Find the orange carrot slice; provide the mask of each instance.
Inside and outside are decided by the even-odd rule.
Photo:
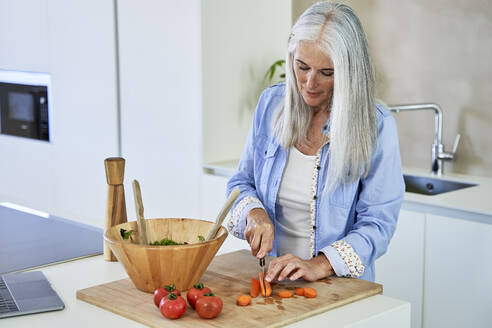
[[[295,291],[295,295],[302,296],[304,296],[304,288],[296,288]]]
[[[250,304],[251,302],[251,297],[250,295],[242,294],[244,295],[239,295],[237,298],[237,305],[242,306],[246,306]]]
[[[293,296],[291,295],[293,295],[291,291],[287,290],[281,290],[278,292],[278,296],[282,298],[289,298]]]
[[[265,295],[263,296],[269,297],[267,296],[271,296],[272,292],[272,289],[270,283],[266,281],[264,281],[265,285]]]
[[[250,296],[254,298],[258,296],[260,292],[260,282],[258,279],[254,278],[253,277],[251,283]]]
[[[265,287],[265,283],[264,279],[263,274],[261,271],[259,274],[259,280],[261,292],[262,296],[266,296],[265,293],[266,295]]]
[[[317,291],[313,288],[309,287],[305,287],[307,288],[304,288],[304,296],[307,298],[315,298],[317,294]]]

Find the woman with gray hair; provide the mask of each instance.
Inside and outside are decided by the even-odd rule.
[[[365,35],[358,18],[350,7],[330,2],[320,2],[312,6],[303,13],[292,29],[288,44],[286,63],[286,82],[266,89],[260,98],[237,172],[228,183],[228,193],[237,186],[241,192],[232,210],[231,218],[227,225],[231,234],[248,241],[254,256],[262,258],[269,253],[276,257],[269,263],[266,281],[303,278],[312,281],[332,275],[356,277],[374,281],[374,261],[385,252],[396,227],[397,219],[404,193],[404,187],[395,121],[385,108],[374,100],[374,76]]]

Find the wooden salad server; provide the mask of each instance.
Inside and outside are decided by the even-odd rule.
[[[147,232],[147,228],[146,223],[144,217],[144,210],[139,182],[137,180],[133,180],[133,190],[134,194],[135,206],[137,214],[137,222],[139,234],[139,243],[143,245],[147,245],[148,243]]]
[[[239,188],[234,188],[231,192],[229,196],[221,210],[218,215],[216,219],[215,224],[210,230],[208,235],[204,241],[208,241],[214,239],[218,230],[219,230],[227,214],[239,195],[241,193],[240,192]]]

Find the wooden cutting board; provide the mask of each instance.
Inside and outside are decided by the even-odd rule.
[[[202,277],[201,282],[210,287],[214,293],[222,299],[224,304],[222,312],[217,318],[210,320],[201,319],[189,305],[183,317],[177,320],[170,320],[163,317],[153,302],[153,295],[136,289],[130,279],[124,279],[76,291],[76,298],[151,327],[217,327],[232,326],[236,328],[247,327],[280,327],[373,295],[382,294],[382,285],[358,279],[332,277],[315,282],[306,282],[302,281],[277,283],[272,285],[272,297],[265,298],[261,296],[253,299],[251,305],[244,307],[236,306],[236,297],[241,294],[249,294],[251,278],[257,277],[258,260],[249,251],[243,250],[216,256]],[[310,286],[316,289],[318,293],[317,297],[310,299],[299,296],[286,299],[282,299],[275,295],[281,289],[291,289]],[[181,294],[186,300],[186,292]]]

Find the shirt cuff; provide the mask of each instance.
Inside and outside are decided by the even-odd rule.
[[[355,251],[351,245],[343,240],[339,240],[330,245],[337,251],[337,252],[341,258],[348,268],[349,274],[352,278],[356,278],[360,277],[363,273],[365,268],[357,253]]]
[[[348,267],[341,257],[340,255],[334,247],[330,246],[329,246],[321,250],[321,251],[326,257],[329,261],[334,271],[337,276],[342,277],[350,276],[350,272]]]
[[[259,199],[255,197],[251,196],[247,196],[240,201],[236,206],[232,212],[231,217],[227,225],[228,230],[235,236],[241,239],[245,239],[244,232],[246,225],[246,216],[252,209],[256,208],[260,208],[264,209],[263,205]]]

